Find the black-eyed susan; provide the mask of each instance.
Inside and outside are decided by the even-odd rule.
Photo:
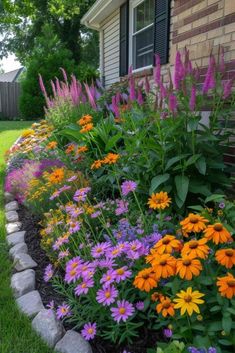
[[[148,200],[149,209],[150,208],[155,209],[162,210],[169,206],[171,202],[171,198],[168,196],[167,192],[165,192],[161,191],[161,192],[153,194],[151,196]]]
[[[207,257],[210,249],[206,244],[207,243],[207,239],[205,238],[203,238],[198,240],[194,239],[190,241],[185,243],[181,251],[182,256],[189,255],[193,257],[196,257],[204,259]]]
[[[178,297],[173,300],[176,304],[174,306],[175,309],[180,309],[181,311],[181,315],[184,315],[186,311],[190,316],[195,312],[200,315],[200,311],[198,305],[199,304],[203,304],[205,300],[199,299],[204,296],[204,294],[199,292],[200,291],[194,291],[193,292],[192,287],[188,287],[186,291],[182,290],[178,293],[175,295]]]
[[[181,242],[174,236],[172,235],[165,235],[164,237],[155,244],[154,248],[156,251],[156,252],[160,254],[167,253],[171,254],[173,251],[177,251],[180,250],[181,246]]]
[[[167,297],[161,296],[159,305],[157,303],[156,310],[157,312],[162,314],[163,317],[170,316],[174,316],[175,312],[174,308],[174,304],[169,297]]]
[[[217,251],[215,255],[215,257],[218,263],[224,266],[229,269],[233,267],[235,264],[235,250],[231,248],[226,248],[228,249],[222,249]]]
[[[190,280],[194,277],[192,276],[199,276],[200,273],[202,269],[201,261],[189,255],[186,255],[181,258],[177,259],[176,264],[176,274],[177,274],[183,279]]]
[[[157,277],[155,273],[153,272],[152,268],[148,268],[139,272],[135,278],[134,283],[133,281],[134,286],[142,291],[144,291],[148,292],[152,289],[157,287]]]
[[[210,225],[205,229],[204,234],[205,238],[208,240],[212,240],[215,244],[224,243],[228,242],[231,238],[231,233],[220,223],[216,223],[212,225]]]
[[[208,223],[208,220],[205,218],[197,214],[190,213],[184,220],[180,222],[180,226],[181,225],[184,232],[188,233],[195,232],[197,233],[203,231],[206,227],[206,223]]]
[[[231,299],[234,295],[235,297],[235,278],[231,273],[227,273],[227,276],[221,277],[218,278],[217,285],[219,289],[220,294],[225,297],[229,299]]]
[[[151,263],[152,267],[158,278],[167,278],[175,274],[175,270],[176,260],[174,257],[169,254],[166,254],[160,255],[153,250],[153,252],[151,249],[151,254],[146,257],[146,261]]]

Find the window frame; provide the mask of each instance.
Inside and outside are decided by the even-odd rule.
[[[146,0],[130,0],[129,19],[129,55],[128,53],[129,59],[129,66],[133,66],[134,60],[134,55],[133,50],[134,46],[133,44],[134,38],[133,40],[134,35],[140,33],[148,28],[156,26],[155,25],[153,20],[153,23],[140,30],[136,32],[134,32],[134,9]],[[153,64],[146,66],[135,69],[133,67],[133,72],[140,72],[144,70],[151,69],[153,66]],[[154,43],[154,38],[153,40],[153,45]]]

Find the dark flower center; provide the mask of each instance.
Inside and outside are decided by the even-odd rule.
[[[222,224],[218,223],[217,222],[214,226],[214,230],[219,232],[220,231],[224,230],[223,229],[223,228]]]
[[[198,242],[196,241],[191,241],[190,245],[189,243],[189,248],[192,249],[194,249],[198,247]]]
[[[188,266],[191,264],[191,260],[189,259],[185,259],[187,260],[183,260],[183,265]]]
[[[231,257],[233,256],[233,250],[231,249],[229,249],[225,251],[226,256]]]

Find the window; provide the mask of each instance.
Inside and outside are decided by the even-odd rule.
[[[131,52],[130,52],[133,69],[137,69],[145,67],[152,65],[153,61],[154,45],[154,6],[155,0],[141,0],[137,1],[133,1],[131,5],[131,19],[130,23],[131,29],[130,33],[131,37],[131,42],[130,44]]]

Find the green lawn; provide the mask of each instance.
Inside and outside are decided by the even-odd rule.
[[[31,329],[31,324],[27,317],[19,313],[10,289],[11,263],[8,258],[8,253],[5,241],[4,215],[3,198],[4,162],[4,153],[14,142],[19,136],[24,129],[30,127],[31,122],[6,122],[0,121],[0,353],[52,353],[54,350],[49,349]]]

